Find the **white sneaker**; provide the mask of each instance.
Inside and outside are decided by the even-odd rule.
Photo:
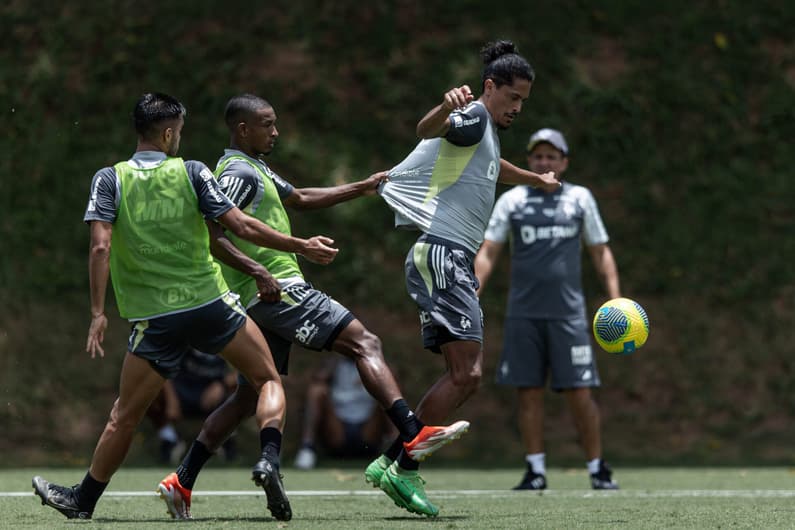
[[[316,464],[317,458],[315,451],[310,448],[306,447],[302,447],[298,452],[295,459],[294,463],[294,467],[301,470],[309,470],[314,468]]]

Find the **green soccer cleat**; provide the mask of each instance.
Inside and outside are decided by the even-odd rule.
[[[380,484],[380,488],[394,501],[397,506],[405,509],[410,512],[431,517],[436,517],[440,510],[427,499],[424,487],[425,481],[417,471],[402,470],[395,461],[384,472]]]
[[[387,468],[391,465],[392,461],[389,458],[382,454],[368,465],[364,473],[366,483],[370,483],[375,488],[379,487],[383,475]]]

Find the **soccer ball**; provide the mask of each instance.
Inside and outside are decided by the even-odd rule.
[[[607,352],[614,353],[628,354],[643,346],[648,338],[649,330],[649,319],[644,309],[636,302],[627,298],[615,298],[603,304],[597,311],[593,320],[593,332],[597,343]]]

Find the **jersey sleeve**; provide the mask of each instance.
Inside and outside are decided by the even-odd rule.
[[[268,167],[268,174],[271,178],[277,190],[277,192],[281,200],[285,199],[292,194],[295,188],[290,183],[283,179],[276,173]]]
[[[450,127],[445,136],[446,140],[455,145],[463,147],[475,145],[481,141],[485,132],[489,122],[486,113],[488,112],[483,105],[475,104],[471,104],[461,110],[454,111],[450,115]]]
[[[590,246],[607,243],[610,240],[599,212],[597,204],[593,196],[589,190],[585,189],[581,199],[581,205],[584,211],[583,220],[583,238],[586,245]]]
[[[505,192],[499,197],[496,202],[486,230],[484,235],[484,239],[499,243],[505,243],[508,239],[510,231],[510,217],[511,203],[509,193]]]
[[[99,221],[111,223],[115,222],[119,205],[119,183],[114,167],[105,167],[97,172],[92,179],[90,195],[84,216],[84,222]]]
[[[186,161],[185,166],[198,198],[199,204],[199,208],[205,219],[215,219],[227,212],[235,206],[221,191],[218,183],[209,169],[205,164],[197,161]]]
[[[258,181],[256,171],[251,165],[241,161],[233,160],[225,167],[223,172],[218,177],[219,188],[238,208],[242,209],[249,205],[255,196],[257,191]]]

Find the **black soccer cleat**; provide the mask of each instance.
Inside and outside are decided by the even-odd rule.
[[[34,493],[42,499],[42,505],[47,505],[57,510],[70,519],[92,519],[92,511],[82,510],[79,505],[75,491],[75,487],[66,487],[51,483],[39,476],[35,476],[32,480],[32,485],[34,489]]]
[[[289,521],[292,517],[291,507],[282,482],[282,476],[279,472],[278,467],[274,465],[271,461],[264,457],[257,462],[252,471],[252,479],[257,486],[262,487],[266,495],[268,508],[274,518],[281,521]]]
[[[598,472],[590,475],[592,487],[595,490],[615,490],[619,489],[618,483],[612,480],[612,471],[605,461],[601,460],[600,461]]]
[[[531,469],[529,467],[521,482],[512,489],[515,490],[545,490],[547,486],[545,475],[536,473]]]

